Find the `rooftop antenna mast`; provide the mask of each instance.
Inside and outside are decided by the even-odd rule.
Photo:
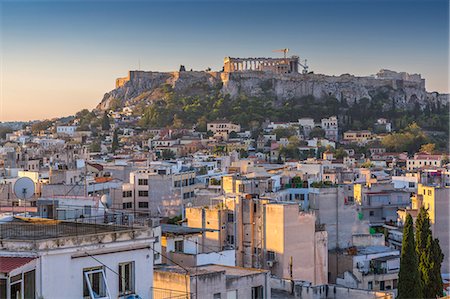
[[[308,72],[309,66],[307,64],[307,59],[304,59],[304,60],[303,64],[299,58],[299,62],[298,63],[300,67],[301,65],[302,69],[303,67],[302,74],[307,74]]]

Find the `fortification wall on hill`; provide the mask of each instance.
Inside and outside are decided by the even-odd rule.
[[[448,102],[448,96],[437,93],[428,93],[425,88],[425,80],[416,74],[407,76],[402,73],[391,72],[396,76],[372,76],[360,77],[347,74],[336,76],[309,73],[309,74],[292,73],[288,74],[281,74],[259,71],[233,72],[211,72],[195,71],[173,72],[129,71],[128,76],[116,79],[116,89],[106,94],[97,109],[108,109],[112,99],[119,99],[124,103],[131,101],[143,93],[149,93],[165,84],[169,84],[176,92],[191,94],[202,88],[219,87],[223,94],[227,94],[234,98],[243,94],[249,96],[264,96],[270,98],[279,103],[290,99],[311,96],[318,98],[329,96],[335,97],[339,100],[346,100],[349,105],[364,98],[370,99],[378,93],[382,92],[395,102],[398,108],[407,108],[413,106],[417,103],[423,107],[429,102],[438,101],[442,103]]]

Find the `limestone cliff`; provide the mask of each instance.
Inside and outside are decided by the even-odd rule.
[[[317,98],[321,98],[325,96],[332,96],[340,100],[345,99],[349,105],[363,98],[370,99],[380,93],[396,103],[397,108],[412,109],[418,102],[421,107],[426,106],[428,102],[435,102],[448,103],[448,95],[435,92],[427,92],[425,88],[425,80],[418,75],[412,75],[383,70],[375,76],[359,77],[347,74],[339,76],[331,76],[319,74],[275,74],[266,72],[254,71],[228,73],[224,72],[156,72],[130,71],[128,77],[116,79],[116,89],[105,94],[97,109],[103,110],[110,109],[112,102],[119,101],[122,106],[133,106],[141,102],[148,103],[162,98],[164,88],[170,85],[175,93],[185,95],[195,95],[204,96],[216,90],[235,98],[239,95],[256,96],[262,96],[273,100],[275,104],[280,104],[287,100],[311,95]]]

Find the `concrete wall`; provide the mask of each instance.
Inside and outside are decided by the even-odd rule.
[[[337,248],[346,248],[352,245],[352,235],[356,233],[368,233],[368,228],[367,224],[361,222],[358,218],[358,212],[355,204],[346,204],[345,201],[344,187],[340,187],[338,188],[319,188],[319,193],[309,193],[309,204],[310,210],[314,211],[316,215],[318,223],[325,225],[325,228],[328,234],[328,249],[331,250]]]
[[[290,298],[313,299],[339,299],[343,298],[350,299],[391,299],[395,298],[393,293],[389,292],[384,292],[364,290],[350,288],[334,285],[326,285],[314,286],[302,285],[301,282],[296,282],[293,295],[291,292],[292,288],[292,283],[287,280],[280,280],[275,278],[271,278],[272,298]]]
[[[37,265],[36,272],[37,276],[36,285],[38,295],[42,295],[43,298],[83,298],[83,269],[93,267],[101,266],[101,264],[90,256],[75,258],[70,257],[77,252],[81,253],[85,250],[89,252],[88,248],[78,248],[78,250],[73,249],[69,250],[60,250],[57,252],[48,252],[43,254],[40,261]],[[135,271],[135,285],[136,293],[144,299],[151,298],[151,289],[153,282],[153,252],[149,248],[136,250],[117,252],[106,254],[92,255],[102,263],[117,271],[119,263],[125,262],[134,261]],[[105,274],[111,297],[116,299],[118,296],[119,279],[118,275],[105,268]],[[107,248],[112,250],[114,247],[129,248],[148,241],[136,241],[125,244],[116,244],[105,246]]]
[[[272,269],[272,273],[278,277],[291,277],[290,268],[292,264],[292,278],[313,282],[311,283],[315,284],[327,283],[327,263],[326,232],[316,234],[315,229],[315,215],[299,212],[298,205],[272,204],[266,205],[266,250],[274,251],[276,255],[276,261]]]
[[[236,266],[236,254],[235,250],[225,250],[223,251],[198,254],[196,258],[197,258],[197,262],[196,265],[198,266],[210,264],[214,264],[230,266]]]

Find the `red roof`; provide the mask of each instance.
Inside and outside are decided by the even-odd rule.
[[[0,257],[0,273],[8,273],[15,269],[16,269],[30,262],[36,258],[32,257]]]

